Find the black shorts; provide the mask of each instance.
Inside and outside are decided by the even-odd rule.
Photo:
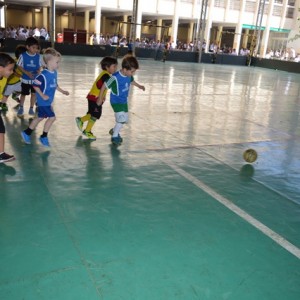
[[[102,105],[97,105],[97,103],[93,101],[89,100],[88,101],[88,113],[92,115],[91,116],[97,119],[101,119],[100,118],[102,114]]]
[[[5,133],[5,128],[3,120],[1,114],[0,115],[0,133],[4,133],[3,134]]]
[[[30,95],[30,93],[35,93],[35,91],[32,85],[31,84],[21,83],[21,94],[24,95]]]

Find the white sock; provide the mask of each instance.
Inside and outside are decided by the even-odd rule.
[[[116,123],[116,124],[113,130],[113,137],[118,137],[119,133],[123,126],[123,124],[121,123]]]

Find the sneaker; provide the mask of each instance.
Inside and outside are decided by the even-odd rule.
[[[12,155],[6,154],[8,153],[3,152],[0,156],[0,163],[10,162],[9,161],[15,160],[15,157]]]
[[[82,132],[84,136],[85,135],[87,137],[89,138],[87,139],[96,140],[96,136],[94,136],[92,132],[86,132],[85,130]]]
[[[7,104],[6,103],[2,103],[1,108],[3,112],[7,112],[8,110]]]
[[[111,140],[112,143],[117,146],[121,145],[123,140],[122,139],[119,135],[118,137],[112,137]]]
[[[23,116],[24,115],[24,111],[23,107],[20,106],[17,113],[18,116]]]
[[[23,139],[26,144],[31,144],[31,139],[30,135],[28,135],[23,131],[22,130],[21,135]]]
[[[39,139],[42,145],[46,147],[50,147],[50,146],[49,142],[48,137],[40,137]]]
[[[119,133],[118,137],[121,144],[123,141],[123,139],[120,135]],[[109,133],[112,137],[113,133],[113,129],[114,128],[110,129]]]
[[[29,112],[28,111],[29,115],[35,115],[35,113],[32,107],[30,107]]]
[[[76,117],[75,119],[76,123],[77,126],[80,131],[81,132],[82,132],[83,122],[82,122],[80,117]]]
[[[13,93],[12,95],[12,99],[18,102],[19,104],[20,100],[17,93]]]

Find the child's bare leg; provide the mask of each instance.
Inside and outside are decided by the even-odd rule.
[[[4,133],[0,133],[0,153],[4,152],[4,144],[5,138],[4,137]]]

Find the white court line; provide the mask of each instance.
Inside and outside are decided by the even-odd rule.
[[[177,166],[171,163],[165,161],[165,163],[179,174],[211,196],[230,210],[252,225],[279,245],[295,256],[300,260],[300,249],[275,232],[269,228],[240,208],[227,199],[216,192],[208,186],[201,181]]]

